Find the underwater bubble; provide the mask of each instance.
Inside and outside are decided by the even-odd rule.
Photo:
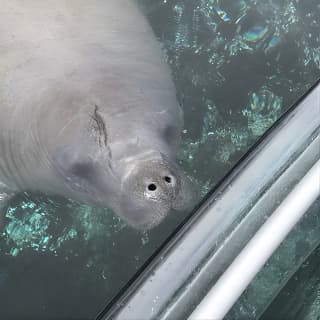
[[[254,136],[259,136],[263,134],[279,117],[281,113],[282,102],[282,98],[276,95],[271,91],[265,87],[263,87],[257,92],[251,92],[249,99],[249,108],[245,108],[242,113],[248,120],[248,127],[251,132]]]
[[[215,0],[217,1],[212,0],[213,7],[217,14],[223,21],[228,22],[232,21],[236,23],[238,23],[245,15],[248,8],[246,1],[242,0]]]
[[[263,39],[266,35],[268,32],[268,27],[266,26],[253,26],[250,30],[246,31],[242,36],[245,41],[252,42],[254,43],[259,41]]]
[[[273,35],[269,41],[268,41],[264,47],[264,52],[267,53],[268,53],[278,46],[280,43],[280,37],[276,35]]]
[[[269,114],[270,112],[273,113],[277,111],[281,108],[281,105],[282,99],[277,96],[271,91],[265,87],[262,87],[257,93],[255,92],[251,93],[250,98],[250,108],[261,113]]]
[[[268,47],[273,47],[277,46],[280,41],[279,37],[275,36],[273,36],[269,42],[268,45]]]
[[[218,15],[222,20],[227,22],[231,20],[231,19],[226,12],[218,7],[215,8]]]

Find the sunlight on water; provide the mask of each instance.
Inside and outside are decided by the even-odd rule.
[[[61,226],[61,218],[56,216],[55,212],[50,212],[50,207],[46,204],[38,204],[31,200],[26,199],[20,202],[18,206],[14,207],[9,207],[5,216],[8,221],[3,231],[2,236],[5,242],[10,249],[9,253],[13,256],[17,256],[22,251],[28,248],[37,251],[50,251],[57,255],[57,251],[65,241],[76,238],[78,234],[74,227],[70,224],[62,229]]]

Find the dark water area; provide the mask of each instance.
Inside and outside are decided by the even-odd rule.
[[[286,285],[280,292],[277,297],[268,308],[263,315],[262,320],[275,319],[283,319],[308,320],[319,319],[320,313],[320,263],[319,265],[320,257],[320,247],[317,247],[314,251],[291,278]]]
[[[141,0],[140,4],[162,45],[166,59],[171,68],[177,91],[178,99],[184,110],[185,122],[179,156],[179,160],[185,171],[196,179],[201,188],[202,196],[206,195],[228,172],[246,152],[255,141],[320,77],[320,1],[269,0],[263,1],[237,0],[172,0]],[[5,210],[5,224],[0,232],[0,319],[49,320],[93,319],[97,314],[133,276],[189,213],[187,212],[168,217],[160,226],[148,232],[139,232],[129,227],[111,212],[86,206],[67,199],[53,198],[32,194],[18,194]]]

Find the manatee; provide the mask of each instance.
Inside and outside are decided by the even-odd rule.
[[[175,89],[169,69],[163,58],[160,45],[156,39],[147,21],[133,0],[0,0],[0,189],[2,206],[14,194],[22,191],[39,192],[50,195],[59,195],[95,206],[111,209],[131,226],[140,229],[149,229],[159,224],[169,213],[188,209],[194,200],[194,189],[192,181],[177,165],[176,156],[180,141],[180,132],[183,125],[183,113],[177,101]]]

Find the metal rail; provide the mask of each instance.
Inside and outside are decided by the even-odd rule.
[[[272,215],[257,232],[224,273],[190,316],[188,320],[195,320],[212,319],[219,320],[224,318],[224,317],[243,292],[273,253],[314,202],[320,194],[320,159],[284,200]]]
[[[266,218],[272,215],[282,201],[320,158],[320,86],[319,82],[269,131],[215,191],[169,244],[165,247],[126,293],[102,315],[97,319],[153,319],[162,320],[187,318],[199,303],[264,223]]]

